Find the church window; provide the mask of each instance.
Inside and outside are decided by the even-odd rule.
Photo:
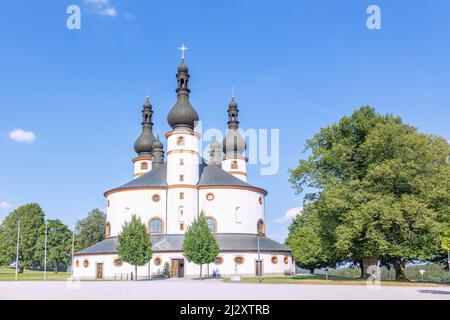
[[[114,266],[119,267],[123,265],[123,261],[119,258],[116,258],[113,262]]]
[[[154,265],[157,266],[161,265],[162,261],[160,257],[156,257],[155,259],[154,257]]]
[[[179,199],[184,199],[184,192],[180,192],[179,197]]]
[[[154,194],[152,197],[152,200],[155,202],[159,202],[160,200],[160,196],[158,194]]]
[[[183,182],[184,180],[184,175],[180,175],[179,178],[180,182]]]
[[[223,263],[224,259],[222,257],[218,256],[219,257],[216,257],[213,263],[216,265],[219,265]]]
[[[150,234],[162,234],[163,230],[163,221],[159,218],[152,218],[149,223],[149,226]]]
[[[240,207],[236,207],[235,212],[236,219],[236,223],[242,223],[242,220],[241,211]]]
[[[79,260],[76,260],[76,266],[78,269],[79,265]]]
[[[212,217],[207,217],[206,220],[209,227],[212,233],[217,232],[217,224],[216,220]]]
[[[180,165],[184,165],[184,159],[179,159],[179,163]]]
[[[184,223],[180,223],[180,229],[181,231],[184,230]]]
[[[108,198],[107,203],[107,207],[111,206],[110,205],[110,200]]]
[[[273,264],[277,264],[278,262],[278,257],[277,256],[273,256],[271,257],[271,261]]]
[[[213,193],[209,193],[206,195],[206,199],[209,201],[215,200],[214,199],[214,194]]]
[[[140,166],[141,168],[141,170],[148,170],[148,163],[146,162],[142,162]]]
[[[238,169],[238,162],[235,160],[234,159],[231,163],[231,169]]]
[[[260,196],[258,200],[259,204],[262,205],[263,203],[263,198]]]
[[[284,258],[284,263],[287,264],[289,263],[289,258],[290,257],[286,256]]]
[[[236,264],[240,265],[243,264],[245,260],[244,257],[240,256],[236,256],[234,259],[235,264]]]
[[[107,237],[109,237],[111,233],[111,225],[108,221],[106,224],[106,228],[105,235]]]
[[[89,262],[87,259],[83,261],[83,265],[86,269],[89,265]]]
[[[178,146],[186,144],[185,143],[185,141],[183,136],[181,136],[177,138],[177,144]]]
[[[261,218],[259,221],[258,219],[257,226],[257,234],[262,235],[266,234],[265,233],[265,229],[264,222]]]
[[[179,222],[184,222],[184,206],[180,206],[178,210],[178,218]]]

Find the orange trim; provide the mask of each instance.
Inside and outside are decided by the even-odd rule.
[[[256,187],[237,186],[200,186],[199,189],[242,189],[257,192],[267,195],[267,191]]]
[[[201,134],[197,133],[199,132],[191,131],[170,131],[165,134],[166,139],[172,135],[183,134],[192,135],[197,137],[201,137]]]
[[[220,265],[224,262],[224,258],[221,256],[217,256],[215,260],[212,262],[216,265]],[[217,264],[216,259],[220,259],[220,263],[218,263]]]
[[[152,195],[152,201],[157,202],[159,202],[161,200],[161,196],[158,194],[156,193]],[[157,200],[153,199],[156,197],[157,197]]]
[[[104,196],[108,196],[114,193],[126,191],[137,190],[164,190],[167,188],[165,187],[130,187],[126,188],[121,188],[108,191],[104,193]]]
[[[247,173],[240,171],[230,171],[227,173],[233,174],[237,174],[247,176]]]
[[[241,265],[245,263],[245,258],[242,256],[235,256],[233,260],[235,264]],[[236,262],[236,258],[237,260],[238,258],[242,259],[242,262],[240,263]]]
[[[276,256],[272,256],[271,259],[272,264],[277,264],[278,262],[278,257]]]
[[[186,188],[197,189],[197,186],[196,185],[184,184],[176,184],[168,186],[168,189],[181,188]]]
[[[223,158],[223,160],[237,159],[242,160],[246,160],[244,161],[248,162],[248,157],[239,155],[224,155]]]
[[[257,223],[257,228],[256,233],[260,235],[265,235],[265,223],[263,219],[259,219]],[[261,232],[259,232],[259,225],[261,222]]]
[[[136,173],[135,172],[134,177],[138,177],[143,175],[145,172],[141,172],[143,173]]]
[[[149,157],[143,156],[140,156],[133,158],[132,161],[134,163],[137,161],[146,160],[150,160],[153,158]]]
[[[153,217],[149,219],[148,224],[148,231],[150,235],[160,235],[164,233],[165,224],[164,223],[163,219],[162,219],[159,217]],[[159,220],[161,223],[161,232],[156,233],[152,233],[150,228],[151,222],[154,220]]]
[[[175,153],[188,153],[193,154],[199,156],[199,153],[196,151],[191,150],[187,149],[175,149],[167,152],[167,156]]]

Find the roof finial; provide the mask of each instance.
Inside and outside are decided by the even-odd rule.
[[[146,96],[148,99],[149,95],[149,90],[147,85],[146,90]]]
[[[185,58],[184,54],[186,50],[188,50],[187,46],[186,48],[184,44],[182,44],[182,46],[178,49],[182,51],[182,61],[183,63]]]
[[[232,98],[236,97],[235,96],[235,88],[236,87],[232,86]]]

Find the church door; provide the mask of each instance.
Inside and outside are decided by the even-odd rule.
[[[177,278],[179,277],[179,260],[174,259],[173,261],[172,259],[172,277]]]
[[[103,263],[97,263],[96,266],[96,278],[98,279],[102,279],[103,277]]]

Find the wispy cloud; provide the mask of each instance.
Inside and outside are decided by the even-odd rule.
[[[5,201],[1,201],[0,204],[0,209],[7,209],[12,207],[13,206],[9,203]]]
[[[286,211],[284,215],[276,220],[275,221],[275,222],[280,224],[284,223],[289,222],[296,218],[296,216],[301,214],[303,209],[302,207],[296,207]]]
[[[9,134],[9,138],[12,140],[22,143],[26,143],[30,144],[34,142],[36,139],[36,138],[35,134],[31,131],[24,130],[20,129],[13,129]]]
[[[116,8],[112,5],[110,0],[85,0],[85,1],[91,8],[93,12],[102,15],[112,17],[118,16],[118,12]]]

